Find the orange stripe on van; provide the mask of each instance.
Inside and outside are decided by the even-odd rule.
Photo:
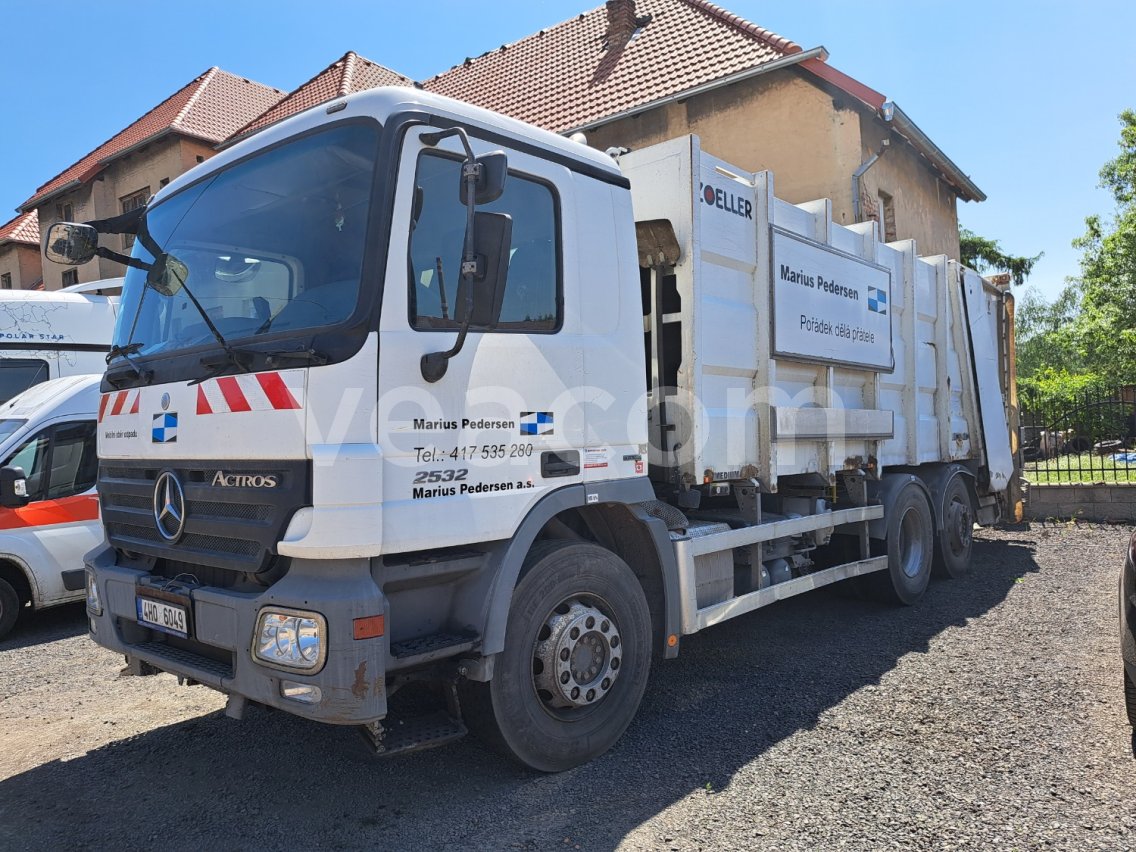
[[[99,515],[97,494],[88,494],[53,500],[37,501],[19,509],[0,508],[0,530],[12,530],[97,520]]]

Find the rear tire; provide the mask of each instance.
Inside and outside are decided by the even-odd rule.
[[[941,515],[943,522],[935,537],[933,573],[937,576],[958,579],[970,574],[972,557],[974,514],[969,491],[961,476],[957,475],[950,479],[942,495]]]
[[[0,639],[4,638],[13,628],[19,616],[22,606],[17,591],[6,581],[0,578]]]
[[[892,505],[887,521],[887,539],[879,547],[888,557],[888,570],[865,575],[866,587],[876,599],[912,606],[921,599],[929,583],[932,565],[933,535],[933,522],[928,502],[922,489],[913,482],[909,482],[900,491]]]
[[[643,589],[627,564],[614,554],[594,544],[566,542],[554,547],[541,547],[514,590],[507,623],[505,649],[498,657],[493,678],[487,683],[466,682],[462,687],[463,714],[471,729],[499,751],[527,767],[546,772],[558,772],[586,763],[610,749],[625,731],[637,711],[645,689],[651,661],[651,619]]]

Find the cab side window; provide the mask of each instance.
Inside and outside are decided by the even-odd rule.
[[[411,326],[418,330],[457,329],[464,314],[464,300],[459,300],[460,269],[467,213],[459,198],[461,161],[427,151],[419,157],[416,176],[416,200],[409,261],[409,301]],[[492,203],[478,206],[478,211],[505,213],[512,217],[512,232],[507,279],[500,316],[493,331],[554,332],[561,326],[562,313],[557,202],[550,186],[510,171],[502,196]]]
[[[27,490],[31,502],[59,499],[84,493],[94,486],[97,474],[96,432],[94,420],[47,427],[29,439],[4,461],[4,466],[17,466],[23,468],[27,481]]]

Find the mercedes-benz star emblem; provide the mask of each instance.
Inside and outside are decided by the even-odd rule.
[[[156,479],[153,501],[153,514],[158,532],[166,541],[174,542],[182,535],[185,518],[185,498],[181,483],[173,472],[165,471]]]

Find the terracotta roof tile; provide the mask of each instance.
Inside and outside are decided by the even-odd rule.
[[[232,134],[228,141],[232,142],[309,108],[342,96],[363,90],[385,86],[416,86],[415,81],[350,51],[344,55],[261,114]]]
[[[19,208],[26,211],[46,197],[66,187],[90,180],[116,157],[142,143],[170,131],[216,143],[226,138],[236,129],[281,99],[282,91],[239,77],[214,67],[199,76],[107,141],[43,185]]]
[[[561,132],[802,51],[797,44],[749,22],[705,0],[639,0],[634,4],[639,30],[627,44],[607,45],[608,15],[606,5],[465,62],[424,82],[427,90],[476,104],[549,129]]]
[[[19,215],[10,221],[0,226],[0,245],[7,242],[32,244],[38,246],[40,242],[40,234],[37,214],[34,210]]]

